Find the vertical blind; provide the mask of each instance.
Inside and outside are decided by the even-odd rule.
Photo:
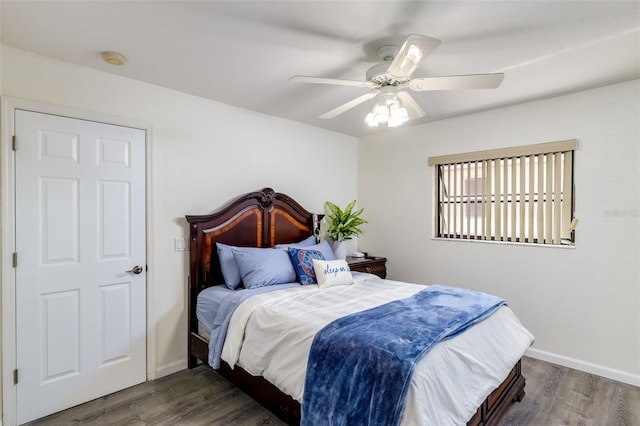
[[[510,148],[434,157],[429,157],[429,165],[435,166],[437,175],[436,196],[437,203],[436,216],[436,236],[442,238],[487,240],[560,245],[573,245],[574,233],[572,228],[573,212],[573,153],[577,147],[576,139]]]

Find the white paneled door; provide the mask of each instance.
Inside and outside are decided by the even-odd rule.
[[[145,381],[146,365],[145,130],[136,129],[27,111],[17,110],[15,115],[16,151],[16,316],[18,385],[17,390],[17,420],[21,424]]]

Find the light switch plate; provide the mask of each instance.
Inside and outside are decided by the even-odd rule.
[[[178,237],[179,238],[175,238],[174,242],[175,252],[181,252],[188,251],[187,239],[186,238]]]

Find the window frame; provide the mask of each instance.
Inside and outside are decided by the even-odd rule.
[[[554,247],[575,247],[575,228],[577,221],[575,214],[575,152],[577,148],[577,139],[441,156],[429,157],[428,164],[435,166],[434,235],[435,239],[470,241],[488,241],[500,243]],[[476,182],[473,192],[465,183],[471,180]],[[486,181],[491,191],[486,196],[485,176],[490,176]],[[468,214],[471,205],[476,205],[473,217]],[[498,208],[502,210],[492,220],[492,211]],[[441,192],[454,187],[453,195]],[[567,187],[570,192],[570,199],[565,199]],[[527,163],[525,170],[520,170],[525,159]],[[450,209],[452,202],[454,207],[452,216]],[[570,158],[565,160],[566,153],[570,153]],[[536,166],[530,166],[533,158]],[[460,223],[456,216],[460,213]],[[448,207],[445,215],[445,202]],[[444,182],[446,172],[448,181]],[[510,191],[506,190],[509,182]],[[477,220],[479,214],[483,219]],[[487,211],[486,204],[491,206]],[[496,185],[501,188],[496,191]]]

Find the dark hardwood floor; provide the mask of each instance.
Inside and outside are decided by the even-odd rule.
[[[38,426],[61,425],[119,425],[283,425],[281,421],[207,367],[201,366],[192,370],[186,370],[112,394],[39,420],[29,424]],[[522,365],[523,374],[527,380],[525,397],[522,402],[513,404],[502,418],[500,425],[583,425],[587,426],[640,425],[640,388],[530,358],[524,358]]]
[[[501,420],[500,425],[563,425],[608,426],[620,425],[635,426],[640,425],[640,388],[553,364],[525,357],[522,364],[522,373],[526,379],[525,398],[519,403],[512,404]]]
[[[212,370],[207,366],[201,366],[192,370],[184,370],[156,380],[147,382],[69,409],[30,423],[30,425],[47,426],[88,425],[112,426],[137,425],[185,425],[189,426],[210,425],[284,425],[279,419]]]

